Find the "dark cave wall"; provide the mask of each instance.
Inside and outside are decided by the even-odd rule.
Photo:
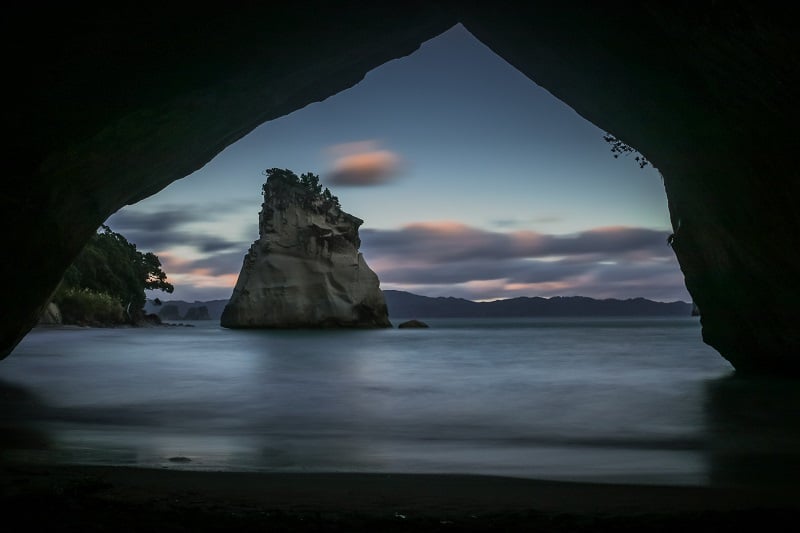
[[[224,11],[170,8],[122,10],[15,12],[4,20],[12,96],[8,119],[15,133],[9,147],[11,180],[1,196],[4,246],[17,260],[2,262],[6,280],[20,279],[0,296],[2,356],[6,356],[29,329],[67,266],[89,236],[110,214],[193,172],[258,125],[353,86],[373,67],[411,52],[458,21],[501,56],[589,120],[640,150],[663,174],[675,236],[673,246],[691,293],[702,312],[703,338],[742,371],[800,373],[793,309],[798,297],[798,215],[793,206],[798,187],[793,161],[798,113],[792,97],[800,71],[798,42],[788,8],[757,8],[748,3],[706,1],[689,3],[641,2],[614,9],[590,1],[567,4],[491,2],[346,3],[276,7],[257,5]]]
[[[703,338],[741,371],[800,373],[799,340],[792,307],[798,300],[798,214],[793,205],[798,192],[797,170],[790,157],[799,138],[794,129],[800,117],[793,99],[798,72],[798,42],[789,10],[758,8],[750,4],[702,2],[689,4],[649,2],[622,11],[599,5],[577,9],[535,6],[516,10],[512,19],[498,12],[466,12],[460,16],[469,30],[507,60],[589,120],[638,148],[662,172],[675,236],[673,244],[689,290],[702,313]],[[563,28],[574,28],[566,37]]]

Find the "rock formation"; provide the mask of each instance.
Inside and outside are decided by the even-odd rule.
[[[58,306],[53,302],[48,303],[39,319],[38,325],[59,325],[63,323],[61,312]]]
[[[401,323],[398,326],[399,329],[420,328],[429,328],[428,324],[418,320],[413,319]]]
[[[264,199],[259,217],[259,239],[253,243],[246,256],[231,298],[222,315],[221,326],[231,328],[357,327],[391,327],[383,294],[380,290],[378,277],[367,265],[359,251],[360,241],[358,230],[363,221],[341,210],[338,200],[326,189],[322,191],[315,175],[305,173],[300,180],[289,170],[270,169],[263,189]]]

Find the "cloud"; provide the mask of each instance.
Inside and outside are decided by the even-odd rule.
[[[397,230],[361,230],[361,237],[365,248],[380,256],[403,258],[418,256],[424,257],[426,262],[441,263],[466,260],[478,257],[489,258],[493,260],[519,258],[536,258],[543,259],[555,256],[597,254],[614,258],[628,254],[643,254],[649,257],[670,257],[673,253],[666,243],[667,232],[638,228],[620,227],[600,228],[569,235],[550,235],[531,231],[493,232],[468,226],[458,222],[444,221],[414,223]]]
[[[202,254],[213,254],[234,250],[244,251],[249,246],[249,242],[228,239],[215,235],[201,233],[185,227],[189,224],[214,220],[217,215],[225,215],[230,213],[230,206],[220,204],[213,206],[173,207],[147,213],[128,210],[122,210],[109,217],[106,223],[113,230],[125,236],[128,241],[136,244],[138,250],[159,252],[177,247],[192,247]]]
[[[147,298],[158,298],[162,300],[182,300],[190,302],[196,301],[225,300],[229,299],[232,293],[232,288],[228,287],[199,287],[189,284],[176,284],[174,293],[167,295],[160,291],[146,291]]]
[[[454,268],[442,268],[437,264],[419,264],[411,266],[389,268],[375,267],[380,273],[381,282],[409,284],[456,284],[474,281],[483,281],[503,279],[511,279],[521,282],[542,282],[555,281],[582,273],[584,269],[584,264],[571,264],[567,261],[547,262],[535,262],[514,259],[506,261],[499,261],[487,258],[478,260],[462,261],[453,264]]]
[[[454,296],[477,300],[489,300],[522,296],[562,296],[579,295],[600,298],[644,297],[663,301],[690,300],[674,254],[666,242],[668,232],[636,227],[603,227],[566,235],[560,235],[529,231],[494,231],[473,227],[457,221],[431,221],[414,223],[392,230],[361,229],[361,250],[369,265],[378,273],[382,288],[404,290],[432,296]],[[189,224],[208,220],[207,213],[185,213],[181,210],[167,209],[153,213],[117,213],[108,223],[141,249],[155,251],[177,294],[184,298],[203,299],[229,297],[250,243],[228,240],[223,236],[193,232]]]
[[[396,230],[365,230],[361,232],[363,253],[369,264],[378,273],[383,288],[394,288],[428,295],[457,296],[479,300],[526,296],[582,295],[601,298],[614,297],[647,297],[659,300],[689,300],[677,262],[666,242],[667,232],[642,228],[620,227],[597,228],[569,235],[552,235],[528,231],[496,232],[475,228],[456,221],[415,223]]]
[[[233,288],[238,278],[238,273],[227,274],[223,275],[215,275],[204,269],[195,269],[191,271],[173,274],[174,282],[183,285],[189,285],[199,289],[204,288]]]
[[[178,207],[177,206],[150,213],[146,213],[123,209],[114,214],[106,221],[107,225],[119,228],[120,234],[124,231],[154,232],[169,231],[189,223],[201,220],[202,213],[191,209]]]
[[[171,251],[165,251],[158,254],[164,270],[170,276],[183,273],[204,271],[207,275],[220,276],[226,276],[232,273],[238,273],[241,268],[246,251],[222,253],[194,259],[190,259]]]
[[[401,159],[399,155],[389,150],[381,149],[376,141],[358,141],[360,142],[346,143],[332,146],[327,149],[328,153],[335,157],[331,170],[324,179],[328,184],[342,186],[368,186],[384,184],[394,178],[399,172],[401,164]]]
[[[244,251],[212,255],[204,258],[196,259],[187,259],[178,254],[168,251],[159,254],[163,270],[168,274],[168,281],[174,285],[175,291],[169,299],[183,299],[189,301],[198,300],[225,299],[230,297],[233,287],[237,280],[245,253]],[[159,294],[155,291],[151,291],[150,297],[157,297],[164,299],[163,294]]]

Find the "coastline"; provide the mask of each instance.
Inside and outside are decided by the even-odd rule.
[[[739,530],[776,525],[782,520],[800,518],[800,502],[788,487],[765,488],[632,485],[564,482],[493,476],[429,474],[275,473],[197,471],[114,466],[95,466],[7,463],[2,465],[0,505],[8,523],[26,523],[26,530],[35,525],[58,530],[176,531],[247,530],[266,529],[282,531],[497,531],[527,528],[543,531],[662,531],[689,525]]]

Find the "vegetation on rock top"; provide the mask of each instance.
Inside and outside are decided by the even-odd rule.
[[[309,172],[302,174],[298,177],[294,172],[288,169],[271,168],[264,171],[264,175],[267,176],[267,180],[262,187],[262,191],[264,195],[265,202],[271,198],[273,194],[289,191],[300,192],[306,199],[312,201],[316,200],[336,207],[341,208],[338,198],[332,194],[327,187],[323,188],[319,180],[319,176]]]

